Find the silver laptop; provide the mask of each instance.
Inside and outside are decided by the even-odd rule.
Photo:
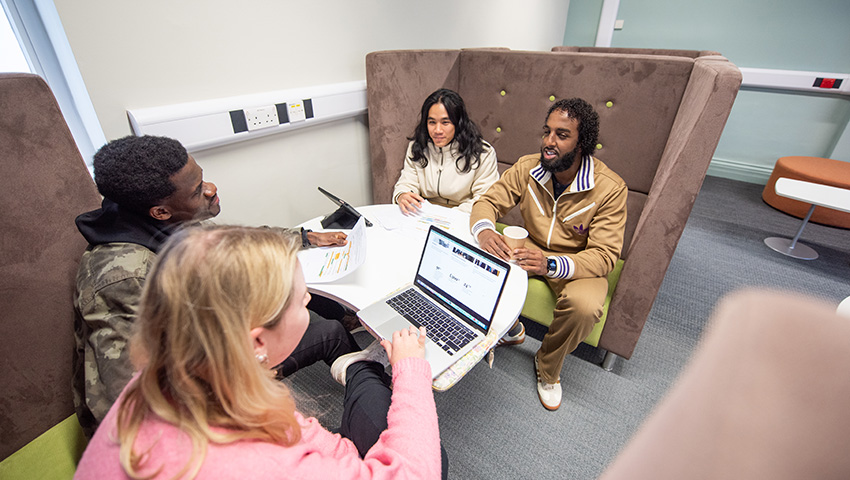
[[[403,289],[359,311],[358,316],[366,328],[375,336],[382,339],[391,339],[394,332],[411,326],[425,326],[428,338],[425,357],[431,364],[432,374],[435,378],[480,342],[488,332],[506,282],[509,269],[508,263],[457,238],[440,228],[430,226],[414,281]]]

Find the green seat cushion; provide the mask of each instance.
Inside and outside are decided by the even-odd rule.
[[[556,294],[550,289],[546,281],[538,277],[530,277],[528,283],[528,290],[526,300],[522,310],[521,316],[547,327],[551,325],[557,298]],[[605,324],[611,299],[625,262],[620,258],[608,276],[608,290],[604,304],[602,316],[584,342],[592,346],[597,347]],[[497,222],[497,231],[501,232],[506,225]]]
[[[545,326],[550,326],[553,320],[553,314],[557,298],[555,294],[549,287],[546,281],[538,277],[533,277],[529,279],[527,297],[522,311],[521,316]],[[610,302],[624,264],[624,260],[618,260],[613,270],[608,274],[608,290],[604,304],[602,316],[584,342],[594,347],[598,345],[607,317]]]
[[[72,479],[78,463],[87,444],[87,440],[77,419],[77,414],[73,414],[0,462],[0,478],[5,479]]]

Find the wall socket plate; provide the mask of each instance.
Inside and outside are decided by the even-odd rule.
[[[299,102],[287,103],[289,122],[295,122],[302,121],[306,120],[306,114],[304,105],[303,101],[297,101]]]
[[[279,125],[279,118],[277,112],[277,108],[273,105],[267,106],[252,108],[248,108],[244,109],[247,125],[249,131],[272,127]]]
[[[127,111],[128,118],[135,134],[165,136],[177,139],[192,153],[262,137],[365,115],[367,110],[366,80],[350,82],[289,89],[145,108]],[[278,125],[271,127],[248,131],[246,107],[255,109],[262,106],[274,107],[278,115]],[[294,104],[301,103],[307,121],[289,122],[287,101]]]

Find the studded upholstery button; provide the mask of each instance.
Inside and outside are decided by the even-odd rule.
[[[502,130],[501,127],[497,127],[496,130],[497,133],[501,133]]]
[[[506,91],[505,90],[501,90],[500,93],[501,96],[505,96],[506,95]]]
[[[555,100],[555,96],[554,95],[550,95],[549,100],[549,101],[553,101]]]
[[[613,102],[612,101],[608,101],[607,103],[606,101],[606,107],[611,108],[613,106]]]

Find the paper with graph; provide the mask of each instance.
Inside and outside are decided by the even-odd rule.
[[[298,256],[301,263],[306,283],[326,283],[342,278],[355,270],[363,264],[367,255],[366,242],[366,235],[364,217],[361,216],[355,226],[347,235],[348,244],[340,247],[313,247],[299,251]]]

